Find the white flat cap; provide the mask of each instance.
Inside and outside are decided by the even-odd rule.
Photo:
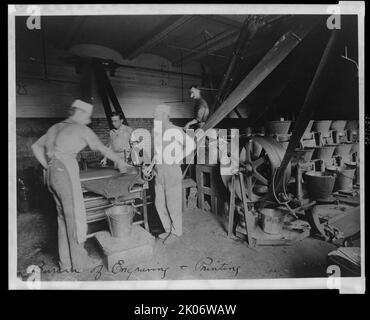
[[[155,110],[154,115],[165,114],[170,115],[170,106],[169,106],[165,104],[161,104],[157,106]]]
[[[72,103],[72,105],[71,106],[82,110],[88,113],[92,113],[93,107],[93,105],[85,102],[81,100],[77,99]]]

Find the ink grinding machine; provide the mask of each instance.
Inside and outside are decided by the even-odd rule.
[[[240,239],[247,240],[249,246],[272,245],[289,245],[310,235],[310,227],[308,222],[298,219],[296,214],[301,210],[306,210],[304,206],[296,207],[293,212],[288,212],[287,207],[283,204],[277,204],[273,201],[269,201],[267,196],[271,193],[270,187],[274,179],[274,174],[279,167],[284,156],[285,150],[283,146],[273,136],[250,135],[240,140],[240,145],[239,166],[233,169],[234,174],[221,174],[222,181],[226,187],[230,192],[228,231],[228,237],[231,238],[233,233]],[[284,189],[291,181],[291,165],[290,164],[284,174]],[[234,214],[237,218],[234,224]],[[312,206],[310,202],[307,207]]]
[[[247,239],[249,245],[287,245],[310,235],[311,226],[307,218],[306,211],[311,212],[317,201],[323,201],[327,200],[312,196],[307,192],[306,173],[315,176],[327,176],[323,172],[334,167],[341,167],[346,162],[352,159],[352,145],[348,146],[347,138],[348,134],[343,132],[334,122],[333,130],[330,130],[332,121],[310,121],[301,139],[299,148],[297,148],[295,154],[284,175],[283,187],[285,200],[271,207],[267,195],[275,192],[269,188],[274,185],[274,173],[281,163],[290,137],[289,130],[292,121],[270,121],[267,126],[267,136],[248,134],[245,140],[240,140],[240,155],[239,167],[235,169],[235,174],[221,175],[224,185],[230,190],[229,217],[228,234],[230,238],[234,231],[237,236]],[[234,222],[234,210],[237,214],[236,226]],[[293,209],[287,206],[288,202],[293,205]],[[321,181],[319,187],[326,184]]]
[[[341,215],[346,214],[355,208],[359,206],[359,202],[358,193],[354,189],[358,187],[357,181],[353,182],[355,173],[358,180],[359,161],[358,152],[357,130],[355,121],[350,122],[351,129],[346,129],[349,122],[342,120],[321,120],[315,121],[312,127],[313,131],[304,135],[301,141],[301,149],[297,151],[296,158],[291,162],[295,164],[296,175],[297,199],[302,203],[306,203],[314,200],[316,203],[311,212],[311,224],[316,232],[326,240],[332,240],[340,236],[339,229],[331,225],[332,222],[340,220]]]
[[[266,125],[266,128],[267,134],[273,138],[282,145],[283,149],[286,150],[287,146],[288,146],[291,135],[290,129],[292,121],[288,120],[284,120],[284,118],[282,118],[278,121],[268,121]]]
[[[105,261],[108,270],[112,269],[116,263],[123,260],[127,265],[144,262],[151,257],[153,252],[154,238],[149,231],[147,209],[148,202],[146,190],[148,189],[148,183],[141,179],[141,171],[136,167],[132,166],[132,171],[130,170],[126,173],[119,173],[117,169],[107,167],[96,169],[88,169],[80,173],[81,182],[83,190],[87,219],[88,229],[94,225],[94,223],[104,221],[108,222],[108,228],[101,228],[97,230],[88,231],[88,237],[94,237],[104,253]],[[134,219],[139,216],[139,219]],[[141,227],[142,223],[144,228]]]
[[[133,206],[135,214],[143,218],[132,223],[136,224],[144,224],[145,229],[148,230],[147,205],[148,205],[146,191],[148,188],[148,182],[142,181],[134,166],[135,172],[131,172],[120,174],[118,170],[111,167],[105,167],[101,168],[88,168],[80,172],[80,177],[83,193],[87,219],[89,229],[94,229],[95,223],[107,220],[107,210],[115,206],[126,205]],[[88,237],[94,236],[95,232],[88,233]]]
[[[314,126],[314,134],[317,148],[324,147],[326,150],[317,150],[318,159],[325,160],[332,158],[337,162],[332,164],[341,166],[346,162],[356,162],[358,151],[358,121],[336,120],[321,120],[319,121],[315,121]],[[321,151],[322,151],[323,155],[318,156]]]

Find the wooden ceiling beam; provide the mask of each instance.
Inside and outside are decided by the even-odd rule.
[[[208,55],[212,55],[216,52],[220,50],[228,47],[235,44],[238,39],[239,32],[245,23],[240,23],[236,21],[226,17],[220,16],[204,16],[212,19],[227,24],[226,22],[229,21],[237,22],[232,26],[235,27],[219,34],[198,46],[194,48],[189,49],[195,51],[183,55],[182,60],[182,64],[187,63],[192,60],[198,60]],[[262,16],[250,16],[245,20],[255,20],[255,24],[258,24],[258,28],[263,28],[281,19],[283,16],[274,15],[272,16]],[[173,66],[179,66],[181,63],[181,59],[178,58],[172,61]],[[230,27],[230,22],[228,24]]]
[[[263,58],[230,94],[217,110],[211,115],[205,124],[202,129],[205,131],[210,128],[212,128],[220,122],[228,114],[248,96],[252,93],[257,86],[277,67],[316,25],[317,21],[313,21],[311,18],[294,26],[292,30],[284,34],[273,46]]]
[[[60,48],[67,49],[69,49],[72,45],[74,40],[81,30],[81,29],[85,23],[87,18],[86,16],[75,16],[72,18],[72,22],[68,25],[66,32],[65,32],[63,37],[59,43]]]
[[[232,19],[226,16],[222,15],[206,15],[201,17],[208,19],[227,25],[236,29],[241,29],[244,23],[244,22]],[[266,24],[272,23],[276,21],[276,20],[280,20],[283,17],[287,17],[290,15],[283,15],[285,16],[277,15],[253,15],[259,17],[264,20]],[[252,15],[244,15],[244,17],[251,17]]]
[[[169,34],[173,32],[184,24],[190,21],[194,17],[187,15],[182,15],[180,16],[172,16],[169,18],[159,27],[151,34],[140,41],[139,42],[136,47],[135,47],[124,55],[126,59],[132,59],[136,57],[140,54],[149,50],[163,41],[167,38]]]
[[[223,15],[207,15],[203,17],[207,19],[208,19],[227,25],[236,29],[240,29],[243,25],[243,22],[238,21],[230,18]]]
[[[209,55],[224,48],[233,44],[237,40],[238,36],[238,30],[230,29],[225,31],[218,34],[212,38],[208,40],[203,42],[199,45],[190,49],[193,51],[183,54],[182,61],[183,64],[193,60],[199,59],[209,54]],[[173,66],[179,66],[181,63],[181,58],[178,58],[172,61]]]

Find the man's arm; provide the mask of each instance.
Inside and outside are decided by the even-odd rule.
[[[157,156],[155,153],[154,155],[151,162],[148,166],[144,166],[142,170],[143,174],[145,175],[149,175],[152,171],[155,165],[156,165]]]
[[[112,136],[112,132],[110,130],[109,132],[109,141],[107,147],[112,150],[111,143]],[[107,158],[105,155],[101,161],[101,164],[105,166],[107,162]]]
[[[104,145],[97,136],[90,128],[86,127],[86,131],[85,138],[90,149],[97,151],[100,151],[104,156],[105,157],[119,164],[122,162],[122,159],[114,152],[109,148]]]
[[[106,165],[107,159],[107,158],[105,155],[101,161],[101,164]],[[111,146],[109,143],[107,148],[111,150],[112,150]]]
[[[197,119],[194,119],[190,121],[184,126],[184,129],[189,129],[189,127],[199,122],[198,121]]]
[[[40,164],[46,169],[47,167],[47,161],[45,151],[45,147],[46,135],[44,135],[34,143],[31,147],[32,150],[34,155]]]
[[[197,113],[196,118],[198,122],[204,122],[208,119],[209,113],[209,108],[207,102],[204,100],[202,100],[198,110]]]

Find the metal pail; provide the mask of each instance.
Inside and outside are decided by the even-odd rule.
[[[261,218],[261,225],[262,229],[265,233],[272,234],[281,234],[283,229],[284,214],[281,210],[269,208],[265,208],[260,210]]]
[[[130,205],[116,205],[107,209],[106,213],[110,231],[113,237],[122,237],[126,236],[130,234],[132,229],[132,224],[134,213],[134,208]]]

